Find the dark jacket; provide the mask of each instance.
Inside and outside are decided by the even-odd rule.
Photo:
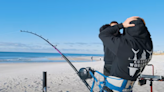
[[[113,60],[113,61],[110,73],[113,76],[119,77],[125,79],[135,81],[140,74],[143,70],[145,66],[151,59],[153,50],[153,46],[152,41],[150,37],[150,33],[149,33],[147,28],[141,19],[138,19],[130,23],[135,24],[135,27],[130,27],[125,29],[125,34],[123,35],[118,36],[114,36],[115,33],[122,28],[124,27],[122,26],[124,25],[120,24],[110,27],[108,27],[101,32],[100,32],[99,36],[103,43],[105,47],[111,51],[115,56],[115,57]],[[108,64],[108,62],[105,58],[105,64]],[[107,54],[106,56],[108,56]]]
[[[105,66],[106,64],[111,65],[113,60],[114,60],[115,56],[105,45],[103,45],[104,47],[104,56]],[[107,25],[103,25],[100,29],[100,33],[101,32],[107,28],[112,26],[108,25],[110,24],[105,24]],[[117,33],[112,34],[115,36],[118,37],[121,35],[119,29],[115,32]]]
[[[112,64],[113,60],[114,62],[115,56],[105,45],[103,45],[104,47],[104,60],[105,62],[103,71],[105,71],[103,73],[105,74],[103,75],[110,76],[110,72]],[[105,24],[107,25],[103,25],[100,29],[100,33],[101,32],[107,28],[112,26],[108,25],[110,24]],[[119,30],[115,32],[117,33],[114,34],[114,36],[120,36],[120,31]]]

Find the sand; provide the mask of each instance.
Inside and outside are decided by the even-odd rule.
[[[42,87],[43,71],[47,71],[47,92],[89,92],[89,91],[82,82],[75,72],[70,66],[69,64],[65,62],[59,63],[53,62],[55,63],[6,63],[0,64],[0,92],[43,92]],[[83,57],[86,61],[86,59],[90,61],[91,62],[73,62],[74,65],[78,70],[83,67],[91,67],[101,72],[103,71],[103,68],[104,62],[99,60],[98,57],[92,62],[89,57]],[[154,55],[153,58],[150,63],[154,65],[155,69],[155,74],[158,75],[164,75],[164,55]],[[137,81],[135,84],[133,90],[133,92],[150,92],[149,81],[147,81],[147,84],[143,86],[139,86]],[[153,82],[153,88],[154,92],[163,92],[164,84],[164,82]],[[150,66],[149,66],[144,70],[143,74],[152,74],[152,70]],[[96,74],[95,76],[100,80],[104,79],[100,76]],[[99,87],[95,86],[95,92],[98,92],[98,88]],[[92,80],[92,79],[87,81],[91,86]],[[74,59],[75,60],[78,58]]]
[[[90,56],[86,56],[84,57],[66,57],[71,61],[93,61],[91,60],[97,61],[99,61],[104,58],[102,57],[94,56],[92,60]],[[64,58],[62,57],[56,57],[52,58],[47,58],[50,60],[64,60]]]

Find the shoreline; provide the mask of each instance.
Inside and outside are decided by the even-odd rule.
[[[23,62],[21,59],[16,61],[8,60],[10,61],[5,61],[1,60],[0,63],[0,64],[7,63],[44,63],[48,62],[46,63],[50,62],[54,63],[52,62],[56,63],[61,62],[66,62],[66,60],[62,57],[46,57],[44,58],[38,59],[34,59],[30,60],[32,59],[27,60],[23,60]],[[103,59],[103,57],[97,56],[92,56],[92,60],[90,56],[75,56],[73,57],[69,56],[67,57],[69,61],[70,60],[72,62],[89,62],[102,61]]]

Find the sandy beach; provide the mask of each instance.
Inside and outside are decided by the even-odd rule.
[[[82,56],[84,57],[81,56],[79,57],[66,57],[71,61],[92,61],[93,60],[94,61],[98,61],[103,60],[103,57],[93,56],[92,55],[92,60],[91,57],[91,56],[84,56],[86,57]],[[48,58],[48,60],[64,60],[64,58],[62,57],[56,57],[52,58]]]
[[[89,91],[82,82],[75,72],[66,61],[61,63],[53,62],[55,63],[1,63],[0,66],[0,92],[42,92],[42,87],[43,71],[47,71],[47,92],[89,92]],[[91,67],[101,72],[103,71],[103,68],[104,62],[99,60],[99,57],[93,62],[90,60],[90,62],[73,62],[74,65],[78,70],[83,67]],[[155,69],[155,75],[164,75],[164,55],[153,55],[153,58],[150,63],[154,65]],[[137,81],[136,83],[135,83],[133,92],[150,92],[149,81],[147,81],[147,84],[143,86],[139,86]],[[164,82],[153,82],[153,88],[154,92],[163,92],[164,84]],[[151,75],[152,73],[150,65],[144,70],[143,74],[147,74]],[[104,79],[100,75],[99,77],[97,74],[95,76],[100,80]],[[95,86],[95,92],[98,92],[98,88],[99,87]],[[88,80],[88,82],[91,86],[92,81],[93,80]],[[84,60],[88,59],[88,60],[91,58],[87,57],[83,57]],[[77,61],[77,58],[73,59]],[[55,58],[50,58],[53,59]]]

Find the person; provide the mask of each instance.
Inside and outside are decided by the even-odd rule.
[[[93,61],[93,56],[91,56],[91,60]]]
[[[107,85],[110,90],[107,92],[132,92],[132,89],[134,84],[138,77],[142,72],[147,64],[148,64],[152,57],[153,49],[153,45],[150,33],[149,32],[143,19],[139,17],[135,17],[135,16],[127,19],[122,23],[113,26],[109,26],[102,30],[101,31],[99,35],[99,37],[103,43],[103,45],[108,49],[105,49],[105,51],[108,50],[113,54],[114,58],[110,60],[112,60],[111,66],[110,67],[106,67],[109,71],[109,78],[107,78],[109,85]],[[104,53],[106,54],[104,57],[105,64],[108,64],[109,62],[105,60],[109,57],[106,56],[112,57],[111,56],[110,52],[109,54]],[[120,34],[119,36],[114,35],[120,30],[121,29],[124,28],[124,34]]]
[[[110,74],[110,69],[113,61],[115,57],[115,56],[104,44],[104,60],[105,62],[103,71],[104,73],[104,75],[109,76]],[[108,27],[115,26],[113,25],[118,25],[118,22],[117,21],[113,21],[109,24],[107,24],[103,25],[100,29],[100,33],[101,32]],[[121,35],[121,34],[119,30],[115,33],[116,38],[117,37]]]
[[[100,56],[100,60],[101,62],[101,58]]]

